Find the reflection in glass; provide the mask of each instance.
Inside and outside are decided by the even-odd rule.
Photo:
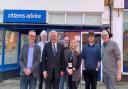
[[[127,26],[128,22],[128,21],[124,22],[123,21],[123,26],[124,30],[123,31],[123,68],[124,66],[123,72],[128,72],[128,24]],[[127,16],[126,15],[126,17],[127,17]]]
[[[21,48],[22,48],[24,44],[29,42],[28,39],[28,35],[24,34],[22,34],[21,37]]]
[[[16,32],[6,31],[5,44],[5,64],[8,64],[17,63],[17,57],[18,51],[17,53],[18,41],[18,33]]]
[[[2,62],[2,32],[4,31],[0,31],[0,66]]]
[[[128,11],[124,12],[123,17],[123,22],[124,20],[123,25],[123,72],[128,72],[128,18],[127,20],[128,16],[128,12],[126,12]]]

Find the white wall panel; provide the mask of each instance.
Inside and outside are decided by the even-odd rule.
[[[104,0],[0,0],[0,9],[27,9],[42,10],[42,9],[50,11],[75,11],[79,12],[83,11],[86,12],[84,11],[89,12],[103,12],[104,8]]]

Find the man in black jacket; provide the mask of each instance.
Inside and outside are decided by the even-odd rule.
[[[59,87],[60,77],[63,76],[63,72],[65,69],[65,65],[64,54],[64,50],[63,45],[58,42],[57,33],[57,32],[53,30],[53,31],[50,32],[50,42],[49,42],[45,44],[43,53],[42,58],[43,69],[43,73],[45,80],[45,89],[53,89],[51,88],[55,89],[59,89]]]

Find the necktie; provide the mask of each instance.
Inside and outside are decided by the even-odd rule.
[[[55,44],[53,44],[53,51],[54,57],[56,55],[56,51]]]

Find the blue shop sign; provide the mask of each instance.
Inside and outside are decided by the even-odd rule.
[[[6,9],[5,11],[4,9],[3,22],[8,23],[46,23],[46,11],[44,10],[10,10]]]

